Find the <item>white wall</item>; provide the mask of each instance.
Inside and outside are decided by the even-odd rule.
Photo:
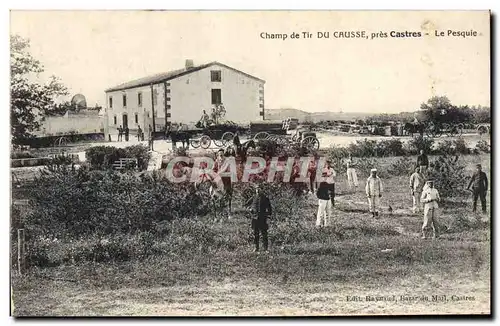
[[[182,76],[170,81],[170,88],[171,122],[195,123],[199,120],[204,109],[209,113],[212,107],[211,100],[211,89],[221,89],[222,102],[227,111],[225,119],[241,123],[247,123],[251,121],[261,120],[259,104],[259,85],[261,82],[234,71],[221,66],[214,65],[198,71]],[[221,70],[222,77],[220,82],[211,82],[211,70]]]
[[[34,132],[35,135],[40,136],[47,136],[61,134],[67,134],[71,132],[82,134],[87,133],[100,133],[104,127],[104,116],[78,114],[74,115],[70,114],[69,117],[60,116],[54,117],[46,117],[38,131]]]

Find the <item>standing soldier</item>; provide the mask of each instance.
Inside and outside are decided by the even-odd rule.
[[[380,198],[382,195],[383,190],[383,186],[381,180],[377,175],[377,169],[371,169],[371,173],[370,177],[368,177],[365,188],[366,194],[368,199],[370,212],[372,213],[373,217],[378,217],[379,215]]]
[[[351,191],[356,189],[358,186],[358,182],[357,175],[354,162],[351,154],[349,154],[349,156],[346,162],[347,172],[348,183]]]
[[[420,172],[424,175],[426,174],[429,163],[427,155],[424,152],[424,150],[420,150],[420,154],[417,158],[417,167],[420,167]]]
[[[130,131],[127,125],[124,129],[125,139],[125,141],[128,141],[129,139],[129,131]]]
[[[485,172],[483,172],[481,164],[476,164],[476,172],[472,176],[467,189],[469,191],[472,185],[473,199],[473,212],[476,212],[476,209],[478,197],[480,198],[482,211],[484,213],[486,213],[486,195],[488,188],[488,180]]]
[[[425,180],[423,176],[420,172],[420,167],[416,167],[414,172],[410,177],[410,188],[413,199],[413,213],[416,213],[420,211],[421,204],[420,201],[425,182]]]
[[[140,126],[141,125],[138,125],[137,136],[138,141],[141,141],[141,138],[142,130]]]
[[[326,166],[323,172],[323,176],[327,178],[326,181],[329,191],[330,198],[332,207],[336,206],[335,205],[335,183],[336,173],[332,166],[331,165],[331,161],[327,159]]]
[[[251,205],[250,209],[253,214],[252,219],[252,227],[254,235],[255,252],[259,252],[259,242],[260,234],[262,234],[264,250],[266,253],[268,250],[268,228],[267,219],[271,217],[272,211],[271,203],[269,199],[262,191],[261,186],[256,185],[256,194],[251,199]]]
[[[316,192],[316,195],[318,199],[318,210],[317,215],[316,226],[319,227],[329,226],[330,222],[332,206],[330,199],[330,192],[329,185],[325,182],[321,182]]]
[[[149,125],[148,130],[148,144],[149,150],[153,151],[153,137],[151,125]]]
[[[123,135],[123,129],[121,125],[118,128],[118,141],[122,141]]]
[[[436,230],[437,224],[436,220],[437,216],[438,203],[440,200],[439,192],[434,187],[434,181],[430,180],[426,182],[428,186],[423,191],[421,197],[421,202],[424,203],[424,219],[422,227],[422,239],[426,239],[426,229],[431,225],[433,232],[433,238],[436,238],[437,234]]]

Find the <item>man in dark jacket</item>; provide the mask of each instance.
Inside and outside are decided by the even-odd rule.
[[[424,150],[420,150],[420,154],[417,158],[417,167],[420,167],[420,172],[424,174],[427,172],[427,169],[429,165],[428,157],[424,152]]]
[[[129,131],[130,131],[127,125],[124,129],[125,141],[129,141]]]
[[[271,204],[269,199],[262,191],[261,187],[257,185],[255,195],[251,199],[250,205],[250,209],[253,215],[252,218],[252,228],[254,232],[254,236],[255,252],[259,252],[259,242],[260,234],[262,234],[264,251],[268,252],[268,228],[267,219],[271,218],[272,210]]]
[[[486,195],[488,188],[488,180],[486,174],[482,170],[481,164],[477,164],[476,167],[477,167],[476,171],[471,178],[470,182],[467,188],[469,191],[472,185],[473,199],[473,212],[477,211],[476,210],[478,197],[480,198],[482,210],[483,213],[486,213]]]

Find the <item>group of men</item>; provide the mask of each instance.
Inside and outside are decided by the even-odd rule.
[[[126,125],[124,129],[121,124],[118,128],[118,141],[122,141],[123,140],[123,136],[125,136],[125,141],[128,141],[129,139],[129,129]]]

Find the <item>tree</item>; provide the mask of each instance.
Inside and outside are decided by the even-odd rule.
[[[12,143],[15,145],[21,144],[23,140],[32,136],[33,131],[38,130],[44,117],[58,109],[53,101],[59,96],[67,95],[67,89],[55,76],[51,76],[45,84],[40,83],[38,75],[44,71],[42,64],[29,53],[29,40],[16,35],[10,37],[11,53],[10,51],[11,71],[10,99],[11,113],[11,129]]]
[[[448,113],[448,112],[452,107],[450,100],[445,96],[435,96],[431,98],[425,103],[421,104],[420,108],[423,112],[424,120],[428,122],[441,123],[445,122],[445,117]]]

